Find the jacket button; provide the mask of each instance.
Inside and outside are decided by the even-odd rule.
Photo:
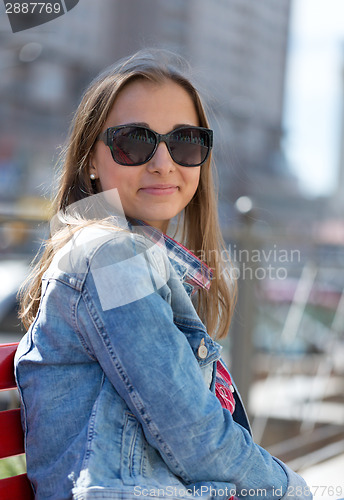
[[[199,358],[204,359],[207,357],[208,351],[207,347],[205,345],[204,337],[201,341],[197,351],[198,355]]]

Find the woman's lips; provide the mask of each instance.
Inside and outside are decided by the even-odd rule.
[[[178,186],[174,185],[151,185],[153,186],[149,186],[141,188],[140,191],[141,191],[146,194],[157,195],[169,195],[174,193],[178,190]]]

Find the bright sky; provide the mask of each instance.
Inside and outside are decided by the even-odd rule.
[[[344,0],[293,0],[290,50],[288,66],[285,126],[286,130],[285,150],[293,171],[299,176],[301,189],[308,195],[328,195],[335,189],[338,171],[340,144],[341,108],[344,97],[342,74],[344,67]]]

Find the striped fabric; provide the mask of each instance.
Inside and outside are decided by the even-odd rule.
[[[230,375],[221,359],[217,361],[217,370],[215,384],[215,392],[217,397],[221,403],[222,407],[227,409],[233,414],[235,407],[235,400],[233,395],[234,389]]]
[[[194,287],[194,292],[198,289],[209,289],[211,284],[212,275],[213,275],[211,268],[209,267],[189,250],[181,244],[169,236],[161,232],[160,230],[153,227],[140,220],[136,219],[133,222],[133,226],[141,226],[142,231],[147,238],[156,244],[161,247],[165,247],[169,258],[170,258],[183,266],[186,266],[187,270],[185,278],[185,281]]]

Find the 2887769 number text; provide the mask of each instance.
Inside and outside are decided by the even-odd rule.
[[[49,3],[41,2],[37,3],[33,2],[28,3],[10,2],[5,3],[6,13],[7,14],[52,14],[52,13],[56,14],[60,13],[61,9],[61,3]]]

